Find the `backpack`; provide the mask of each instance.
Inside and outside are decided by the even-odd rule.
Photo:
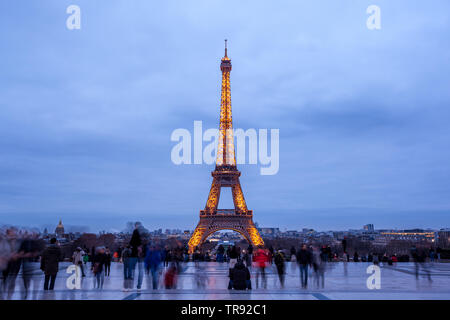
[[[234,289],[238,290],[242,290],[246,289],[246,285],[247,275],[246,268],[239,269],[235,268],[234,267],[233,274],[233,285]]]

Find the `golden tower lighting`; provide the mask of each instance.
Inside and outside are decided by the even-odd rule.
[[[221,61],[220,68],[222,72],[219,138],[215,169],[212,173],[213,181],[206,204],[205,209],[200,211],[200,220],[190,239],[188,245],[191,254],[197,246],[199,246],[213,233],[220,230],[233,230],[241,234],[250,243],[254,246],[265,245],[258,231],[253,222],[253,214],[252,210],[248,210],[239,180],[241,173],[237,169],[236,165],[232,119],[230,79],[230,73],[232,68],[231,61],[227,55],[227,40],[225,40],[225,54]],[[221,188],[228,187],[232,189],[232,193],[234,205],[234,209],[218,209]]]

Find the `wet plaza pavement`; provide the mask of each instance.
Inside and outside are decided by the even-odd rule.
[[[439,299],[450,300],[450,263],[436,263],[428,265],[432,281],[430,282],[422,269],[418,280],[415,276],[415,267],[413,263],[399,263],[393,266],[385,265],[381,267],[381,289],[367,289],[367,278],[372,275],[366,271],[370,263],[328,263],[325,275],[325,288],[316,288],[314,281],[314,273],[310,270],[307,289],[301,289],[300,283],[299,270],[296,264],[287,263],[285,285],[282,289],[274,266],[267,268],[267,288],[256,287],[256,269],[251,270],[252,291],[235,291],[227,290],[228,282],[228,263],[202,262],[195,264],[191,262],[183,264],[183,272],[179,275],[176,289],[151,289],[150,279],[145,273],[142,290],[123,291],[123,265],[119,263],[113,263],[111,269],[111,275],[105,278],[103,290],[94,289],[94,277],[90,271],[86,272],[87,276],[82,280],[81,289],[67,289],[66,282],[70,274],[65,272],[70,263],[61,263],[55,286],[55,290],[47,292],[43,290],[44,277],[37,264],[32,278],[30,291],[26,299],[59,300],[165,300],[255,300],[325,300],[358,299]],[[23,299],[24,292],[22,278],[20,273],[16,281],[16,288],[10,299]],[[134,286],[136,289],[137,268]]]

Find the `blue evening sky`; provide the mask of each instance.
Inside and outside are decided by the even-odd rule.
[[[277,175],[260,176],[260,165],[240,165],[241,181],[248,207],[254,210],[254,219],[261,226],[293,229],[344,230],[372,222],[376,228],[450,227],[450,2],[446,0],[426,1],[411,0],[245,1],[51,0],[41,1],[0,1],[0,223],[28,226],[56,225],[60,217],[66,225],[89,227],[91,231],[123,229],[127,221],[141,220],[147,228],[195,228],[200,208],[204,209],[212,178],[213,165],[174,165],[170,159],[172,131],[177,128],[193,129],[193,120],[202,120],[204,129],[218,126],[220,90],[220,59],[223,55],[223,38],[229,39],[229,54],[233,64],[231,78],[234,128],[276,128],[280,130],[280,168]],[[366,9],[371,3],[381,7],[381,30],[368,30]],[[66,9],[72,3],[81,7],[81,30],[68,30]]]

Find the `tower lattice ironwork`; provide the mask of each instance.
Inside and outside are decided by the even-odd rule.
[[[220,68],[222,72],[221,103],[220,112],[219,140],[218,145],[215,170],[212,173],[213,180],[205,208],[204,210],[200,210],[200,220],[189,241],[189,252],[193,252],[194,248],[200,245],[206,240],[208,236],[217,231],[227,229],[236,231],[246,238],[248,242],[255,246],[265,245],[258,231],[253,222],[253,214],[252,210],[248,210],[239,180],[241,173],[237,169],[236,165],[232,119],[230,81],[230,73],[232,68],[231,61],[227,55],[227,40],[225,40],[225,55],[221,60]],[[234,205],[234,209],[218,209],[221,187],[231,187]]]

